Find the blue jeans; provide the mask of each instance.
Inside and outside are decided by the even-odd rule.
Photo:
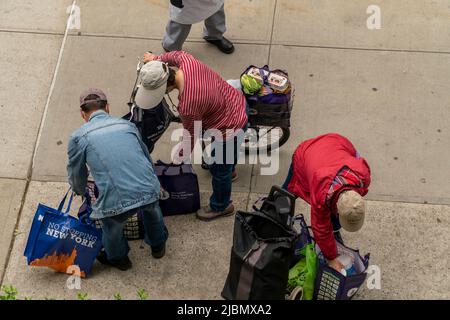
[[[237,163],[238,155],[240,148],[240,144],[238,144],[239,139],[235,138],[230,141],[222,142],[214,142],[214,147],[211,153],[212,158],[218,156],[218,161],[213,162],[209,167],[212,178],[212,188],[213,192],[210,198],[210,206],[212,210],[220,212],[226,209],[231,202],[232,180],[232,173]],[[218,155],[218,150],[221,150],[222,155]],[[229,156],[229,160],[233,161],[226,161]],[[231,157],[229,153],[232,152]],[[228,149],[228,157],[227,155],[227,151]]]
[[[108,260],[114,262],[126,257],[128,254],[130,249],[127,240],[124,235],[124,226],[128,218],[137,212],[137,210],[131,210],[131,211],[115,216],[102,219],[101,220],[103,234],[102,238],[103,244]],[[168,231],[164,223],[162,213],[159,205],[159,201],[157,201],[142,207],[144,212],[143,217],[143,223],[145,231],[145,243],[154,248],[161,247],[166,241],[168,237]]]
[[[245,136],[244,132],[249,127],[246,125],[241,132],[237,134],[234,138],[224,142],[213,141],[213,147],[211,155],[214,160],[217,155],[217,163],[215,160],[209,167],[212,178],[212,188],[213,192],[210,198],[210,206],[213,211],[222,211],[226,209],[231,202],[232,178],[232,173],[234,170],[237,163],[241,145],[243,143]],[[221,154],[218,153],[219,149]]]
[[[213,148],[211,154],[213,158],[216,156],[216,150],[222,150],[222,160],[218,163],[214,162],[208,167],[212,176],[212,187],[213,193],[210,198],[210,206],[212,210],[219,212],[225,210],[231,202],[232,180],[232,173],[235,169],[240,151],[240,149],[245,137],[245,132],[249,127],[249,123],[247,123],[242,130],[242,132],[229,141],[221,142],[213,141]],[[232,152],[232,156],[228,156],[233,161],[227,161],[227,151]],[[246,114],[249,115],[249,106],[246,102]]]

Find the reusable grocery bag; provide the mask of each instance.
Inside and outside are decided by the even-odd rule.
[[[140,240],[145,238],[145,230],[143,222],[143,211],[140,207],[136,212],[128,218],[124,226],[124,233],[125,237],[129,240]],[[90,215],[92,212],[92,206],[95,202],[99,195],[99,191],[94,181],[88,181],[88,182],[83,202],[79,209],[78,213],[78,217],[81,218],[86,215]],[[101,223],[98,219],[94,219],[96,229],[101,229]]]
[[[160,199],[159,204],[163,214],[165,216],[193,213],[200,209],[200,193],[197,175],[193,171],[192,165],[188,164],[179,164],[181,165],[167,164],[158,159],[154,167],[162,188],[169,194],[168,198],[164,200]]]
[[[313,300],[350,300],[364,283],[367,275],[366,271],[369,263],[370,254],[365,255],[364,258],[360,256],[359,251],[348,247],[336,240],[338,254],[344,254],[352,256],[354,261],[355,274],[345,276],[339,272],[328,266],[327,262],[318,246],[315,242],[310,232],[310,226],[307,225],[302,214],[293,219],[300,224],[300,235],[296,244],[295,257],[296,262],[301,261],[303,254],[303,249],[306,246],[314,246],[317,256],[317,260],[316,264],[317,270],[314,283],[314,289]]]
[[[73,198],[73,193],[70,195],[66,211],[62,211],[69,192],[67,192],[57,209],[39,204],[32,223],[24,255],[27,259],[27,263],[31,266],[48,267],[58,272],[72,274],[77,266],[80,272],[80,277],[85,277],[90,274],[95,260],[102,247],[102,235],[101,231],[96,229],[91,220],[86,216],[81,220],[69,215],[70,208]]]
[[[368,267],[370,255],[368,254],[363,257],[360,256],[359,251],[348,247],[336,240],[338,255],[342,254],[351,255],[354,259],[354,266],[356,273],[354,274],[345,276],[327,265],[319,248],[316,245],[316,252],[318,252],[319,264],[317,272],[315,287],[314,298],[318,300],[350,300],[364,283],[366,279],[367,275],[366,271]]]
[[[289,267],[294,256],[294,246],[298,235],[285,215],[290,215],[295,205],[295,198],[284,190],[274,187],[269,196],[264,202],[260,209],[249,212],[238,211],[236,215],[235,220],[229,272],[221,296],[230,300],[284,300],[288,279]]]

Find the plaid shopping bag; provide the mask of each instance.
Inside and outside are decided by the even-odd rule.
[[[124,233],[125,237],[129,240],[135,240],[144,239],[145,235],[145,231],[143,223],[143,211],[139,208],[136,213],[131,216],[127,221],[124,227]],[[78,217],[81,217],[92,212],[92,206],[95,202],[99,195],[99,191],[94,181],[88,181],[86,191],[84,196],[84,200],[78,212]],[[101,223],[97,218],[94,222],[97,229],[101,229]]]

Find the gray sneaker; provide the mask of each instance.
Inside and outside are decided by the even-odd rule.
[[[204,207],[197,211],[196,216],[199,220],[206,221],[210,221],[218,218],[223,217],[229,216],[234,214],[234,206],[231,202],[230,205],[224,210],[220,212],[213,211],[212,209],[209,205],[205,207]]]

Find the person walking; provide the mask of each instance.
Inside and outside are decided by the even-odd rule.
[[[171,0],[169,9],[170,13],[170,17],[166,27],[166,31],[162,43],[163,48],[166,52],[171,51],[178,51],[182,50],[183,45],[190,32],[192,24],[204,21],[203,36],[204,40],[216,46],[222,53],[230,54],[234,52],[234,44],[223,36],[226,31],[226,23],[224,7],[224,0]]]

